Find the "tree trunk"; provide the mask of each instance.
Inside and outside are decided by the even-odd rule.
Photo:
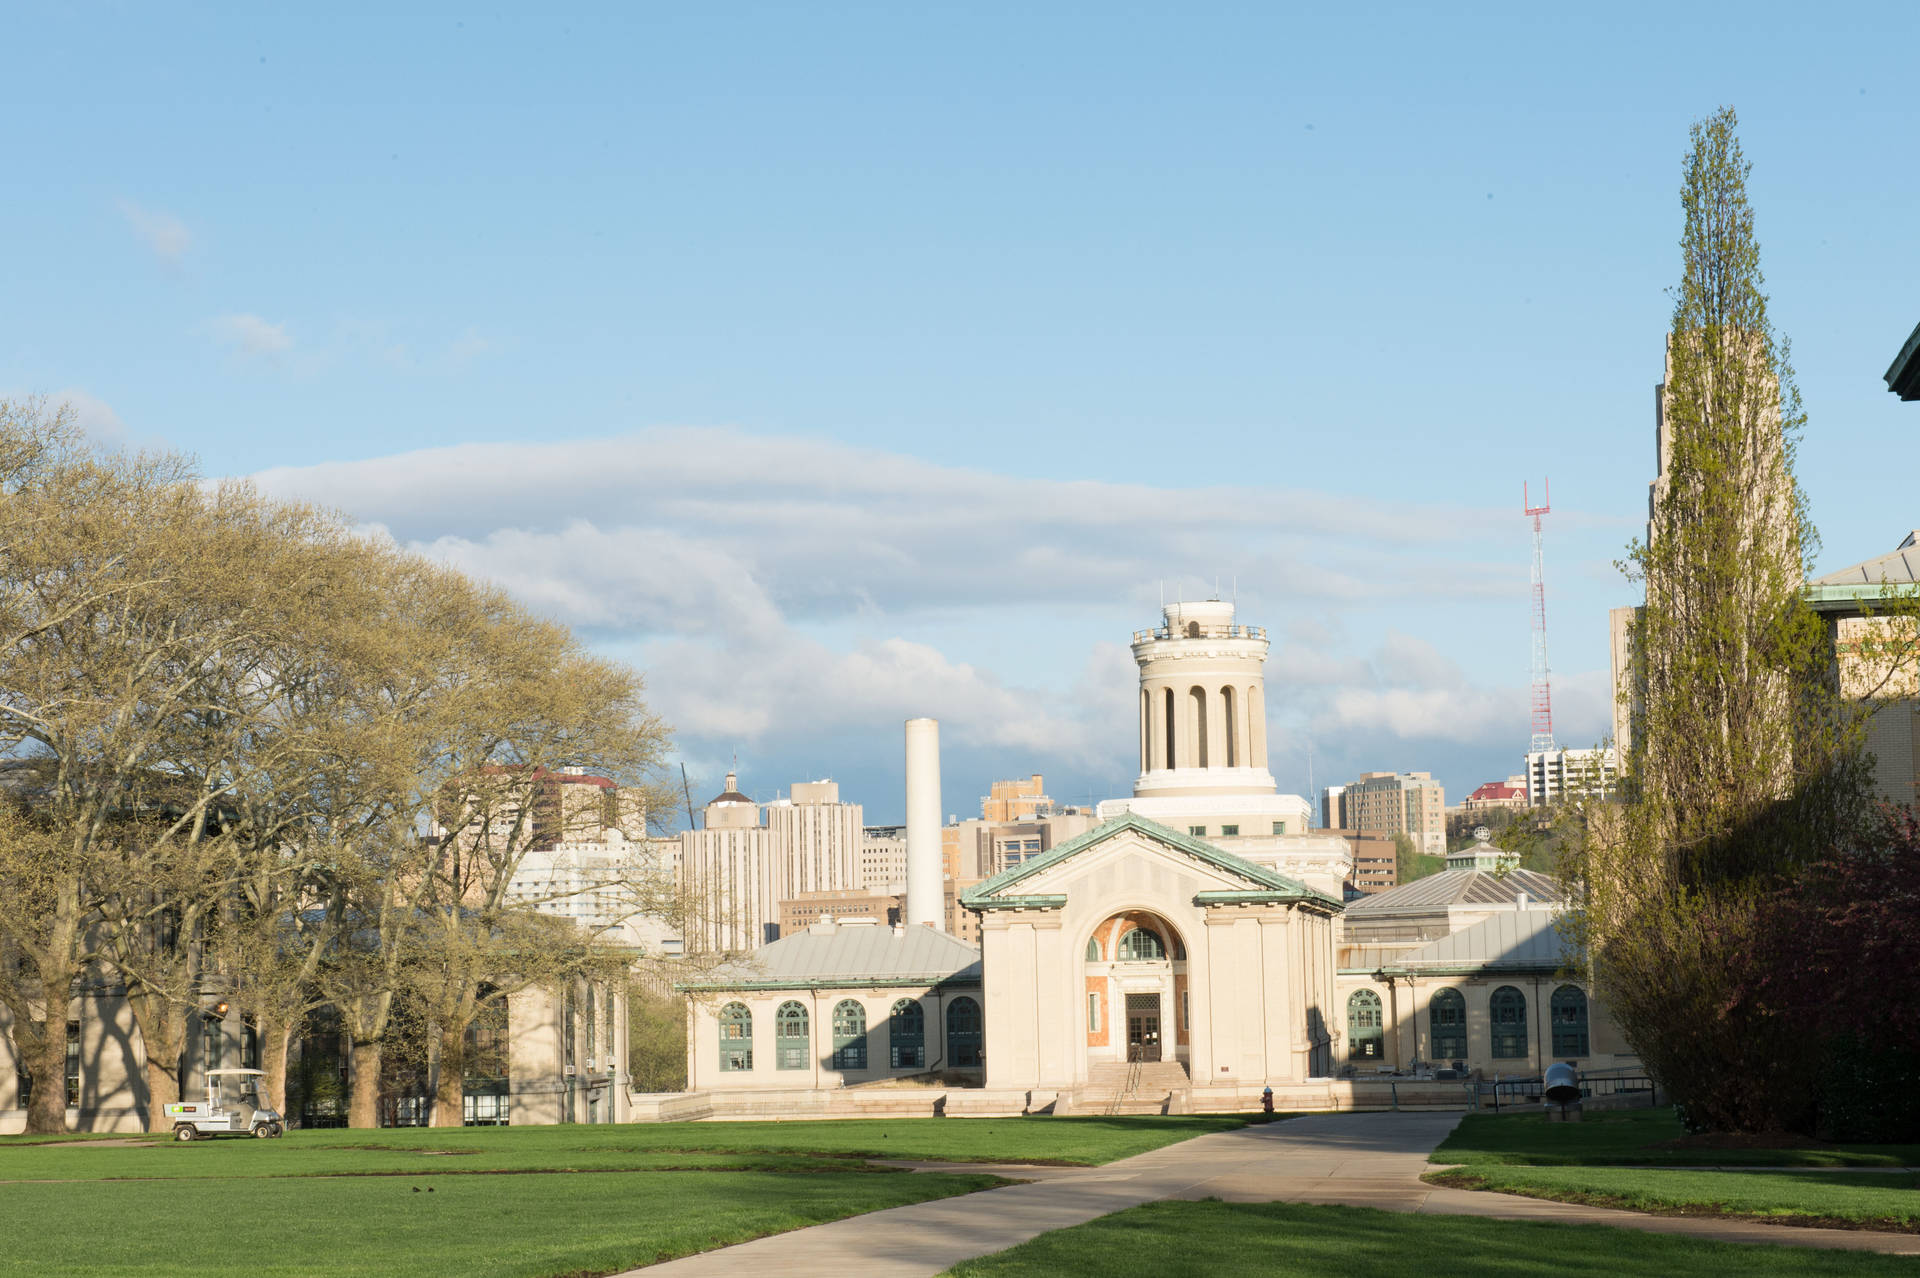
[[[458,1127],[464,1124],[465,1031],[447,1031],[439,1036],[438,1067],[431,1124],[436,1127]]]
[[[19,1035],[28,1041],[21,1048],[33,1086],[27,1114],[25,1131],[30,1134],[61,1134],[67,1130],[66,1077],[67,1042],[65,1017],[49,1017],[40,1035]]]
[[[377,1040],[353,1040],[350,1046],[348,1126],[355,1129],[372,1129],[379,1127],[379,1104],[380,1078],[384,1044]]]
[[[172,1121],[165,1116],[164,1107],[181,1099],[179,1080],[179,1050],[174,1049],[171,1061],[161,1059],[148,1052],[143,1070],[148,1094],[148,1130],[156,1132],[170,1129]]]
[[[260,1046],[260,1063],[263,1070],[262,1093],[267,1104],[277,1112],[286,1115],[286,1092],[288,1061],[293,1033],[292,1027],[278,1019],[260,1015],[256,1023]]]

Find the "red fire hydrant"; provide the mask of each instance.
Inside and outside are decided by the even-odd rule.
[[[1262,1098],[1262,1107],[1264,1112],[1270,1114],[1274,1112],[1273,1092],[1271,1087],[1267,1086],[1263,1091]]]

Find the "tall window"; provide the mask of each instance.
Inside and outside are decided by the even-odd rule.
[[[1347,1013],[1350,1061],[1379,1061],[1384,1055],[1384,1044],[1382,1002],[1378,994],[1371,990],[1363,989],[1354,992],[1349,999]]]
[[[224,1063],[224,1027],[221,1020],[209,1012],[202,1015],[202,1050],[203,1070],[207,1071],[222,1068]]]
[[[242,1029],[242,1040],[241,1067],[257,1069],[261,1067],[260,1039],[258,1029],[251,1017],[243,1018]]]
[[[973,1067],[981,1064],[981,1012],[978,1002],[970,997],[963,996],[955,998],[947,1007],[947,1055],[949,1063],[956,1067]]]
[[[570,980],[564,988],[562,1012],[563,1028],[564,1062],[567,1071],[571,1072],[576,1066],[576,1010],[575,993]]]
[[[1494,991],[1489,1002],[1492,1039],[1492,1057],[1499,1059],[1524,1059],[1529,1055],[1528,1048],[1527,1013],[1525,996],[1518,988],[1503,985]]]
[[[1429,1004],[1430,1034],[1430,1054],[1436,1060],[1448,1060],[1465,1059],[1467,1051],[1466,1012],[1465,1000],[1457,989],[1444,988],[1435,992]]]
[[[810,1053],[810,1027],[808,1009],[799,1001],[789,1001],[780,1005],[776,1013],[776,1068],[782,1070],[808,1069]]]
[[[1097,992],[1088,992],[1088,997],[1087,1025],[1089,1032],[1098,1033],[1101,1028],[1101,1008],[1100,997]]]
[[[1136,927],[1125,933],[1120,940],[1118,956],[1121,961],[1151,961],[1164,959],[1166,955],[1164,944],[1159,936],[1150,930]]]
[[[1556,1058],[1580,1058],[1589,1055],[1588,1008],[1586,994],[1577,986],[1563,985],[1552,994],[1550,1005],[1553,1053]]]
[[[70,1020],[67,1025],[66,1074],[65,1081],[68,1107],[76,1107],[80,1104],[81,1092],[81,1022]]]
[[[1164,689],[1164,706],[1165,766],[1170,769],[1178,766],[1176,755],[1177,723],[1175,712],[1175,695],[1172,688]]]
[[[590,981],[585,989],[585,1050],[588,1070],[593,1070],[597,1052],[597,1033],[595,989]]]
[[[867,1066],[866,1031],[866,1014],[863,1005],[857,1001],[849,999],[836,1004],[832,1020],[833,1043],[832,1068],[839,1070],[864,1070]]]
[[[1230,686],[1222,686],[1221,691],[1226,757],[1224,761],[1227,767],[1239,767],[1245,764],[1238,736],[1238,716],[1236,712],[1235,690]]]
[[[1089,962],[1097,962],[1102,961],[1102,954],[1099,940],[1097,936],[1089,937],[1085,958]]]
[[[924,1024],[924,1012],[918,1000],[904,998],[896,1001],[891,1010],[889,1024],[890,1064],[893,1069],[919,1069],[925,1067]]]
[[[719,1016],[719,1044],[720,1068],[722,1072],[743,1072],[752,1070],[752,1018],[750,1010],[743,1004],[736,1002],[725,1005]]]

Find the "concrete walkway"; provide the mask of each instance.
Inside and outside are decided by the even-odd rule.
[[[1723,1240],[1920,1255],[1920,1236],[1762,1225],[1695,1217],[1664,1217],[1423,1184],[1428,1155],[1460,1120],[1461,1114],[1406,1112],[1316,1115],[1196,1138],[1092,1169],[981,1167],[1034,1182],[855,1216],[629,1272],[637,1278],[765,1273],[807,1278],[836,1278],[855,1272],[866,1278],[931,1278],[961,1261],[1012,1247],[1026,1240],[1149,1201],[1217,1197],[1226,1201],[1357,1205],[1400,1211],[1608,1225]],[[971,1165],[911,1164],[944,1170],[974,1170]]]

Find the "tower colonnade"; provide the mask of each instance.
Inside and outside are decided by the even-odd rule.
[[[1140,672],[1139,713],[1140,776],[1134,788],[1138,796],[1225,793],[1272,793],[1276,787],[1269,773],[1263,671],[1269,644],[1264,629],[1236,624],[1232,602],[1214,600],[1167,605],[1162,627],[1136,633],[1132,647]]]

